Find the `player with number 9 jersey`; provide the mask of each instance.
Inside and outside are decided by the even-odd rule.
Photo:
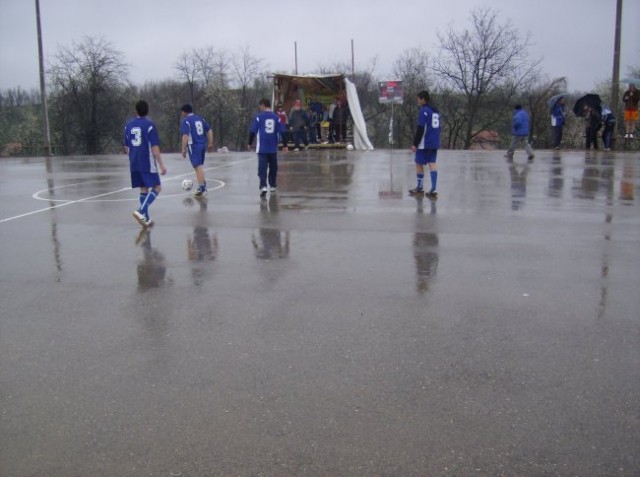
[[[258,157],[258,171],[260,196],[265,197],[267,190],[267,182],[271,187],[271,191],[275,193],[277,186],[277,172],[278,168],[277,159],[278,147],[279,139],[283,141],[283,151],[287,150],[284,135],[286,129],[285,125],[281,122],[278,114],[272,111],[270,99],[262,98],[259,102],[260,111],[254,119],[250,127],[250,131],[248,145],[250,150],[255,137],[256,141],[256,150]]]
[[[279,115],[270,109],[263,109],[254,119],[250,131],[251,134],[256,137],[256,151],[258,154],[263,153],[277,153],[281,135],[287,130],[280,120]],[[253,142],[253,137],[251,137],[250,144]]]

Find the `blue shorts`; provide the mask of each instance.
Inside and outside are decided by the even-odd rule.
[[[194,169],[195,167],[203,166],[205,158],[206,147],[204,145],[192,144],[188,146],[189,159]]]
[[[437,156],[437,149],[417,149],[415,153],[415,162],[418,164],[425,165],[431,163],[435,163]]]
[[[131,182],[132,188],[138,188],[143,187],[148,188],[152,188],[161,184],[160,177],[158,173],[131,171]]]

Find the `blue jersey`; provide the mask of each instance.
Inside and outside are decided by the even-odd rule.
[[[277,153],[278,149],[279,135],[285,132],[286,128],[281,122],[278,114],[272,111],[263,111],[256,116],[251,126],[250,132],[257,136],[256,149],[256,153]]]
[[[528,136],[529,132],[529,117],[527,112],[523,109],[519,109],[515,111],[512,121],[512,132],[514,136],[523,137]]]
[[[210,129],[210,127],[206,121],[200,116],[192,113],[182,119],[180,129],[180,135],[188,135],[188,145],[206,145],[207,141],[207,134]]]
[[[432,108],[428,105],[424,104],[419,111],[417,124],[419,129],[423,129],[422,137],[419,139],[417,144],[415,144],[417,149],[438,149],[440,145],[440,134],[441,130],[440,125],[440,115],[437,109]]]
[[[138,117],[131,120],[126,124],[124,132],[124,143],[129,149],[130,171],[158,173],[157,163],[151,151],[152,146],[159,146],[159,138],[156,126],[153,122],[145,117]]]

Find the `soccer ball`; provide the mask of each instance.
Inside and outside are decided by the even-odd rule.
[[[350,151],[354,150],[354,146],[352,144],[348,144],[346,147],[346,149]]]
[[[182,181],[182,189],[185,191],[190,191],[193,187],[193,181],[190,179],[186,179]]]

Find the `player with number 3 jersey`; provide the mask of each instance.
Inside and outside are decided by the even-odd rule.
[[[145,228],[153,224],[149,216],[149,207],[161,192],[161,183],[159,174],[165,175],[167,170],[161,157],[158,132],[154,123],[147,118],[149,107],[147,101],[139,100],[135,106],[137,117],[131,120],[126,124],[124,132],[124,144],[125,150],[129,156],[132,188],[140,188],[139,200],[140,204],[139,208],[133,212],[134,218]]]
[[[417,95],[417,102],[420,107],[418,118],[416,131],[413,143],[412,150],[415,154],[416,171],[417,179],[417,187],[409,191],[409,194],[415,196],[422,196],[424,193],[424,165],[428,165],[430,173],[431,185],[431,189],[426,195],[435,199],[438,195],[436,189],[438,175],[436,166],[437,152],[440,145],[440,115],[438,110],[434,107],[429,105],[430,97],[428,91],[420,91]]]

